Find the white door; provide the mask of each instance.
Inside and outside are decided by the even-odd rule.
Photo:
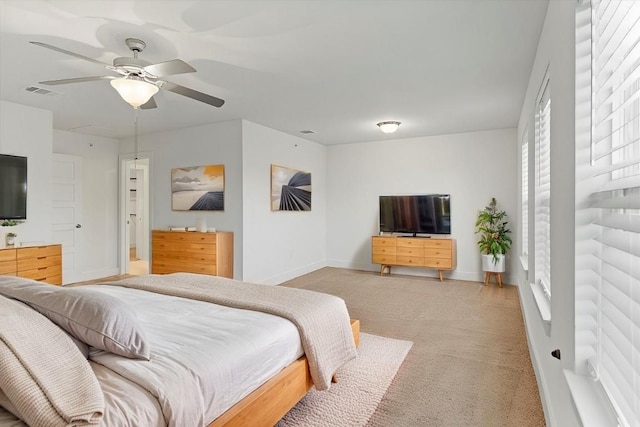
[[[82,231],[82,157],[53,153],[52,202],[52,235],[53,241],[62,244],[62,254],[63,284],[73,283],[79,280],[81,269],[80,257],[82,252],[79,247]]]

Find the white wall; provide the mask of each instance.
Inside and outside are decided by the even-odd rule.
[[[327,210],[326,189],[326,147],[316,143],[247,121],[243,121],[242,131],[243,147],[243,237],[244,280],[269,284],[277,284],[322,267],[326,265],[326,233],[327,227],[326,214]],[[271,211],[270,198],[270,164],[289,167],[311,173],[312,185],[312,210],[308,212]]]
[[[517,142],[515,129],[498,130],[332,146],[328,147],[327,169],[328,219],[328,264],[332,266],[368,270],[379,270],[379,265],[371,263],[371,236],[379,232],[379,195],[444,193],[451,194],[452,235],[457,241],[458,268],[444,276],[464,280],[483,280],[480,257],[476,244],[477,238],[474,231],[477,212],[486,206],[492,197],[496,198],[500,207],[508,213],[512,227],[515,227],[517,208],[516,146]],[[394,273],[437,276],[436,270],[394,267]],[[512,252],[507,259],[508,266],[505,281],[510,284],[516,267],[517,252]],[[519,244],[515,239],[514,248]]]
[[[52,163],[52,113],[49,111],[0,100],[0,153],[27,157],[28,178],[27,209],[27,220],[18,226],[1,229],[0,246],[5,246],[4,234],[10,231],[18,233],[17,242],[22,243],[56,243],[51,241],[51,216],[52,210],[51,195]]]
[[[196,226],[196,217],[202,217],[206,219],[208,227],[214,227],[222,231],[234,231],[234,278],[242,280],[242,185],[242,125],[240,120],[213,124],[139,136],[139,152],[151,153],[150,166],[151,209],[150,218],[152,229],[159,229],[171,226]],[[225,211],[173,211],[171,204],[171,169],[179,167],[225,164]],[[120,154],[132,153],[134,149],[133,139],[121,141]]]
[[[548,425],[568,427],[580,424],[562,369],[573,370],[574,358],[575,270],[574,260],[575,250],[575,78],[575,14],[576,2],[550,0],[518,127],[519,136],[529,127],[529,171],[534,171],[534,126],[535,122],[534,111],[537,95],[548,67],[550,78],[551,114],[551,280],[552,291],[550,332],[546,332],[528,282],[533,280],[534,262],[530,255],[528,272],[519,267],[518,282],[532,360],[535,368]],[[533,254],[535,230],[533,226],[533,213],[529,214],[529,253]],[[529,181],[529,206],[532,213],[534,190],[532,177]],[[562,362],[549,355],[553,349],[561,349]],[[518,226],[518,237],[522,233]]]
[[[83,197],[82,210],[83,216],[80,221],[82,225],[81,236],[76,253],[76,267],[80,280],[90,280],[119,274],[118,261],[118,162],[119,140],[94,136],[53,129],[53,152],[81,157],[83,165]]]

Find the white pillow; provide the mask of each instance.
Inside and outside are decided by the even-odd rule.
[[[15,278],[11,281],[0,281],[0,294],[20,300],[47,317],[74,337],[90,346],[129,358],[150,360],[150,350],[146,337],[134,311],[130,306],[119,298],[90,289],[80,287],[70,288],[62,288],[25,279]]]

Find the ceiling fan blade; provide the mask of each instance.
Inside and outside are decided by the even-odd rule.
[[[55,80],[43,81],[39,82],[40,84],[51,85],[58,85],[84,82],[104,80],[111,80],[117,78],[113,76],[95,76],[91,77],[85,77],[66,79]]]
[[[145,71],[157,77],[178,74],[195,72],[196,70],[184,61],[177,59],[168,61],[162,62],[144,67]]]
[[[111,64],[107,64],[92,58],[88,57],[60,48],[44,43],[40,42],[30,41],[30,43],[36,45],[66,54],[72,56],[92,62],[105,66],[109,66]]]
[[[226,102],[219,98],[179,85],[170,82],[164,81],[159,81],[158,84],[161,88],[193,99],[216,107],[220,107]]]
[[[157,108],[157,105],[153,97],[151,97],[146,103],[140,106],[141,109],[150,109]]]

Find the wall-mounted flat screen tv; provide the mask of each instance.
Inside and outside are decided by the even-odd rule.
[[[6,219],[25,220],[27,213],[27,158],[24,157],[0,154],[0,220]]]
[[[380,231],[394,233],[433,234],[451,234],[450,194],[427,194],[425,195],[380,196],[379,200],[380,208]]]

